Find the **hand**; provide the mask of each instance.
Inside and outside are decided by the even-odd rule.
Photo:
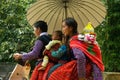
[[[45,67],[41,66],[42,67],[38,68],[38,72],[40,70],[45,70]]]
[[[21,59],[22,58],[22,54],[16,53],[12,56],[16,59],[15,60]]]

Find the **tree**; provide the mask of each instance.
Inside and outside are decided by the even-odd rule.
[[[31,28],[26,19],[26,12],[28,8],[35,0],[1,0],[0,5],[0,39],[1,37],[0,42],[0,61],[4,62],[9,61],[7,62],[15,61],[11,59],[13,58],[11,57],[13,53],[21,51],[25,51],[29,50],[31,44],[33,40],[32,41],[33,37],[32,28]]]
[[[103,59],[105,66],[105,70],[108,71],[115,71],[119,72],[120,70],[120,59],[119,61],[120,57],[120,50],[119,52],[120,47],[119,42],[120,44],[120,35],[119,37],[120,29],[120,9],[119,4],[120,6],[120,0],[107,0],[107,14],[106,21],[102,24],[104,25],[97,28],[98,38],[99,43],[100,43],[103,55]]]

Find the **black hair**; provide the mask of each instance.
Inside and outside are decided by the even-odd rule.
[[[36,21],[38,22],[34,23],[34,27],[37,28],[41,28],[39,29],[43,32],[47,32],[48,28],[47,23],[43,21]]]
[[[71,31],[72,35],[74,35],[78,33],[77,31],[77,27],[78,25],[75,19],[70,17],[67,18],[63,20],[63,23],[64,21],[67,26],[72,28],[72,33]],[[68,45],[69,44],[69,40],[70,36],[64,36],[64,43]]]
[[[73,29],[72,32],[73,34],[77,34],[77,27],[78,25],[75,19],[70,17],[66,18],[65,20],[62,21],[65,22],[65,23],[67,26],[72,28]]]
[[[63,36],[62,31],[58,30],[57,30],[53,32],[57,34],[57,35],[60,39],[62,42],[62,38]]]
[[[63,20],[63,23],[64,21],[67,26],[72,28],[72,33],[71,31],[72,35],[78,34],[77,29],[78,24],[77,23],[75,19],[70,17],[67,18]],[[67,53],[69,57],[72,57],[72,55],[68,53],[71,53],[71,48],[70,50],[69,42],[70,36],[64,36],[64,43],[67,47]]]

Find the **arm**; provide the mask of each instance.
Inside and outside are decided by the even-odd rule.
[[[49,42],[47,46],[45,46],[47,50],[50,50],[51,47],[57,43],[59,43],[61,46],[61,41],[57,40],[53,40]]]
[[[52,51],[51,54],[53,57],[59,58],[63,55],[65,55],[63,54],[67,51],[67,47],[64,45],[63,45],[56,51]]]
[[[53,43],[53,41],[51,41],[44,47],[48,50],[50,50],[51,46],[55,45]]]
[[[22,59],[23,61],[35,59],[40,57],[38,56],[43,53],[40,53],[42,49],[43,45],[42,41],[38,40],[35,42],[35,44],[32,51],[26,54],[24,54],[22,55]]]
[[[45,55],[43,59],[43,61],[41,65],[43,66],[41,67],[46,67],[47,65],[49,60],[48,56]]]
[[[45,55],[43,59],[43,61],[41,65],[38,69],[39,70],[45,70],[45,68],[46,68],[49,61],[49,57]]]
[[[84,54],[80,49],[76,48],[72,48],[74,56],[77,60],[77,66],[78,76],[81,77],[85,77],[86,67],[85,68],[86,64],[86,58]]]

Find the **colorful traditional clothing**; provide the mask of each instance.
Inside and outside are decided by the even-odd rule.
[[[78,35],[74,36],[73,36],[70,41],[70,48],[72,49],[74,56],[74,60],[72,60],[69,62],[57,68],[50,76],[48,80],[80,80],[78,79],[83,77],[89,80],[102,80],[102,75],[101,71],[104,71],[104,66],[102,62],[101,52],[97,44],[89,44],[82,41],[78,40]]]
[[[53,62],[58,62],[59,58],[58,58],[51,56],[51,51],[57,51],[60,47],[62,44],[62,42],[58,40],[54,40],[50,41],[48,45],[47,45],[43,54],[49,57],[49,60]]]
[[[51,62],[47,63],[49,64],[47,65],[45,70],[40,70],[39,72],[38,68],[41,67],[42,60],[35,68],[30,79],[31,80],[46,80],[48,72],[50,69],[54,64]]]
[[[47,78],[47,76],[48,78],[50,74],[58,67],[60,66],[55,67],[54,65],[58,63],[61,63],[62,65],[62,61],[65,59],[61,56],[65,55],[64,56],[66,55],[64,54],[66,51],[66,47],[63,45],[62,46],[59,44],[58,43],[56,44],[53,46],[52,46],[50,50],[45,50],[44,54],[48,56],[49,57],[49,61],[45,69],[46,70],[38,70],[39,67],[40,69],[42,62],[42,61],[39,63],[33,72],[30,80],[46,80]],[[61,46],[61,48],[59,48],[60,46]],[[52,48],[52,53],[51,51]],[[63,47],[64,46],[64,49]]]
[[[94,74],[90,76],[94,76],[93,78],[96,80],[102,80],[102,74],[101,71],[104,71],[104,66],[102,60],[101,52],[99,47],[97,43],[88,44],[89,43],[83,42],[77,39],[77,36],[72,37],[72,39],[70,40],[70,46],[71,48],[75,48],[81,50],[83,54],[82,55],[86,55],[84,57],[82,56],[82,57],[79,57],[77,58],[77,62],[80,62],[85,59],[81,59],[81,58],[84,58],[86,56],[88,59],[85,60],[89,60],[89,63],[88,63],[91,67],[93,73],[90,74]],[[80,63],[78,64],[78,73],[82,73],[79,70],[80,67],[83,67],[83,70],[85,66],[83,67],[83,66],[81,66],[81,64]],[[87,74],[89,75],[88,73],[90,73],[90,71],[89,72],[86,71],[86,73],[85,74],[87,75]],[[77,53],[78,51],[75,51],[73,52],[74,54]],[[84,65],[85,62],[82,62],[83,65]],[[99,76],[95,76],[97,73]],[[78,55],[80,55],[81,56],[81,54],[78,53]],[[97,72],[96,72],[96,69],[97,69]],[[81,59],[80,61],[79,58]],[[87,68],[86,68],[87,71]],[[75,56],[76,56],[76,55]],[[85,71],[85,70],[84,70]],[[78,75],[79,76],[79,75]],[[86,77],[87,77],[87,76]],[[88,78],[89,78],[89,77]]]
[[[44,70],[46,67],[49,61],[54,62],[58,62],[59,59],[51,56],[51,50],[55,50],[54,51],[58,50],[58,49],[61,45],[62,44],[61,41],[57,40],[53,40],[51,41],[50,41],[48,45],[45,46],[45,51],[44,49],[43,54],[44,56],[43,61],[40,68],[37,70]]]
[[[30,60],[37,59],[42,57],[42,52],[45,47],[46,43],[47,45],[51,39],[46,32],[41,33],[40,35],[35,42],[35,44],[32,50],[33,51],[28,52],[30,53],[24,54],[22,56],[22,60],[25,61]]]
[[[77,48],[81,50],[89,59],[99,67],[101,71],[104,71],[104,66],[102,60],[101,52],[99,47],[97,43],[93,44],[88,44],[84,42],[79,41],[77,38],[77,36],[75,36],[71,39],[70,43],[70,47],[73,48]]]

